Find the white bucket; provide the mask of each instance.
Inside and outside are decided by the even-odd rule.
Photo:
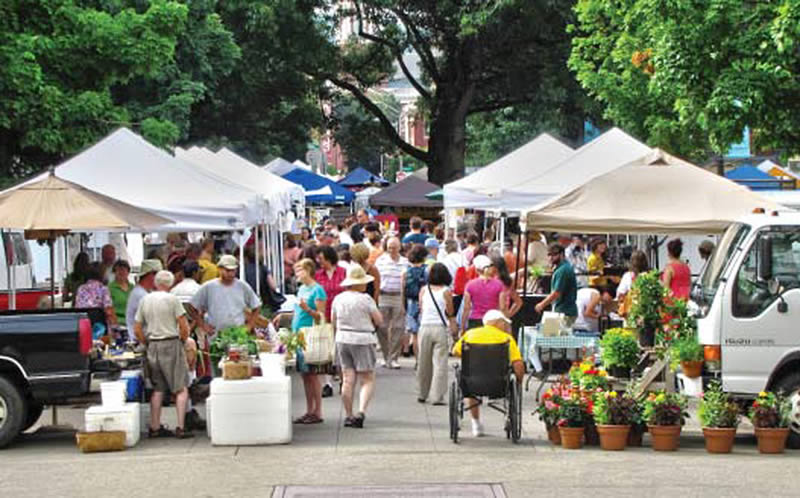
[[[703,392],[703,381],[702,377],[692,378],[687,378],[683,373],[678,373],[677,376],[681,394],[691,397],[699,397]]]
[[[262,376],[270,378],[281,377],[285,375],[285,355],[276,353],[260,353],[258,354]]]

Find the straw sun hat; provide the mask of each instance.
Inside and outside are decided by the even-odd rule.
[[[363,284],[367,284],[373,281],[375,279],[371,275],[367,275],[362,267],[358,263],[350,266],[347,272],[347,278],[341,282],[340,286],[346,287]]]

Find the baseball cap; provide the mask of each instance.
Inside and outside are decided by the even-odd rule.
[[[479,255],[474,258],[473,263],[477,271],[481,271],[488,267],[492,265],[491,261],[489,257],[485,255]]]
[[[139,276],[141,277],[149,273],[157,272],[163,270],[163,265],[159,259],[146,259],[142,261],[140,267]]]
[[[440,246],[438,241],[434,238],[429,238],[425,241],[424,246],[427,248],[434,248],[438,249]]]
[[[491,322],[500,319],[504,321],[509,324],[511,323],[511,320],[506,317],[500,310],[490,310],[485,313],[482,319],[482,323],[487,326]]]
[[[220,257],[217,266],[220,267],[231,270],[234,270],[238,268],[238,261],[233,255],[225,254]]]

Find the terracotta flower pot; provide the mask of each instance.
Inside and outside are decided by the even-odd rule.
[[[758,448],[760,453],[771,454],[783,453],[790,430],[789,428],[755,428],[755,433],[757,440]]]
[[[643,435],[646,429],[644,425],[635,424],[637,425],[632,425],[628,436],[627,447],[641,447],[643,442]]]
[[[703,432],[705,439],[705,446],[708,453],[730,453],[732,450],[735,438],[736,428],[703,428]]]
[[[684,375],[688,378],[696,378],[701,376],[702,372],[703,363],[702,359],[697,361],[684,361],[680,362],[681,368]]]
[[[595,426],[594,420],[586,425],[584,434],[585,438],[585,444],[588,446],[597,446],[600,444],[600,440],[596,424]]]
[[[596,426],[599,436],[601,449],[609,451],[620,451],[625,449],[627,442],[629,433],[631,428],[630,425],[605,425],[601,424]]]
[[[561,446],[566,449],[580,449],[583,445],[584,427],[579,427],[575,428],[571,427],[559,427],[558,429],[560,434]]]
[[[682,427],[681,425],[662,426],[654,425],[648,425],[648,431],[651,435],[651,445],[654,451],[674,451],[678,449]]]
[[[548,439],[553,445],[557,446],[561,446],[561,439],[559,430],[558,426],[550,425],[546,425],[547,429]]]

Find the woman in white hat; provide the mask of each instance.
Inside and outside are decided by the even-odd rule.
[[[375,333],[376,327],[383,325],[382,316],[373,298],[365,292],[367,284],[373,281],[373,277],[367,274],[360,265],[353,265],[348,269],[347,278],[339,284],[347,289],[335,297],[332,304],[332,322],[334,326],[336,341],[336,361],[343,372],[342,401],[346,414],[344,426],[362,428],[365,418],[365,413],[374,391],[377,339]],[[358,416],[353,416],[353,400],[355,385],[359,379],[361,384]]]

